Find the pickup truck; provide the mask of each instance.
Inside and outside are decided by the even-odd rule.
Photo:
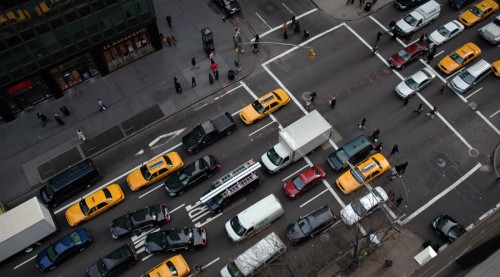
[[[182,137],[182,141],[183,147],[186,151],[192,154],[201,151],[199,150],[223,136],[230,135],[233,129],[236,128],[236,122],[228,112],[226,112],[213,119],[208,120],[194,127],[192,131]]]

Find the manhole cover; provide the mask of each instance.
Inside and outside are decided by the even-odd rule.
[[[327,233],[323,233],[322,235],[321,233],[320,240],[324,242],[325,242],[330,240],[331,238],[329,234]]]
[[[310,94],[313,92],[305,92],[302,94],[302,98],[304,101],[308,100],[312,99],[311,98]]]
[[[469,150],[469,155],[472,157],[477,157],[479,155],[479,151],[477,149],[473,148]]]

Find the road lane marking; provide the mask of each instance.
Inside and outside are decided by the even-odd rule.
[[[444,50],[441,51],[434,55],[434,57],[436,57],[442,54],[443,52],[444,54]]]
[[[464,98],[466,99],[470,98],[472,96],[483,89],[483,87],[481,87],[466,97]]]
[[[301,208],[308,204],[323,194],[329,190],[327,189],[324,190],[315,196],[310,199],[299,206]]]
[[[233,88],[218,96],[214,97],[215,102],[216,101],[230,93],[240,88],[241,87],[243,86],[241,84]]]
[[[402,225],[406,224],[436,202],[452,190],[454,189],[470,176],[478,170],[482,165],[481,163],[478,163],[470,170],[467,173],[461,177],[450,186],[434,197],[402,221],[399,223]]]
[[[284,4],[286,3],[280,3],[293,15],[294,15],[293,11]]]
[[[13,268],[14,270],[22,266],[28,262],[29,262],[35,258],[37,257],[35,256],[32,257],[25,261],[19,264]]]
[[[371,14],[369,17],[369,18],[382,28],[385,32],[391,35],[392,38],[393,33],[389,32],[387,27],[386,27],[372,16]],[[399,43],[405,47],[407,47],[407,46],[398,36],[396,39]]]
[[[481,112],[477,111],[475,112],[491,127],[499,136],[500,134],[500,130],[495,126],[483,115],[482,114]]]
[[[248,135],[249,137],[254,135],[254,134],[259,132],[263,129],[274,123],[277,123],[277,121],[273,120],[271,122],[267,124],[253,132]]]
[[[497,114],[500,113],[500,110],[499,110],[495,112],[491,115],[490,116],[489,118],[491,118]]]
[[[255,13],[264,24],[271,30],[272,30],[272,27],[259,15],[256,11]]]
[[[185,206],[185,204],[183,204],[174,209],[168,212],[172,213]]]
[[[289,175],[283,179],[282,178],[282,182],[284,182],[290,179],[306,168],[307,168],[310,166],[306,164],[306,165]]]

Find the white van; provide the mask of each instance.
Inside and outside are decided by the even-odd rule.
[[[235,242],[237,242],[254,235],[270,225],[272,222],[285,213],[285,211],[278,199],[273,193],[267,196],[238,214],[228,221],[226,222],[225,226],[228,236]]]
[[[245,277],[254,275],[264,267],[286,252],[286,248],[284,244],[273,231],[257,243],[238,256],[237,258],[233,260],[223,268],[221,269],[220,274],[221,277],[229,277],[240,276]]]
[[[440,12],[440,4],[432,0],[417,8],[409,14],[404,16],[404,18],[400,20],[396,23],[396,31],[401,35],[408,35],[413,33],[423,27],[429,24],[439,16]]]
[[[452,80],[448,82],[448,86],[454,91],[462,94],[474,86],[490,74],[492,70],[491,64],[490,64],[484,60],[480,60],[470,67],[461,69],[458,73]]]

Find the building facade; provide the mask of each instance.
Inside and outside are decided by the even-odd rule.
[[[155,10],[151,0],[1,0],[0,5],[0,116],[7,121],[15,119],[15,114],[51,97],[63,97],[66,90],[97,75],[105,76],[120,68],[162,48],[161,42],[156,24]]]

